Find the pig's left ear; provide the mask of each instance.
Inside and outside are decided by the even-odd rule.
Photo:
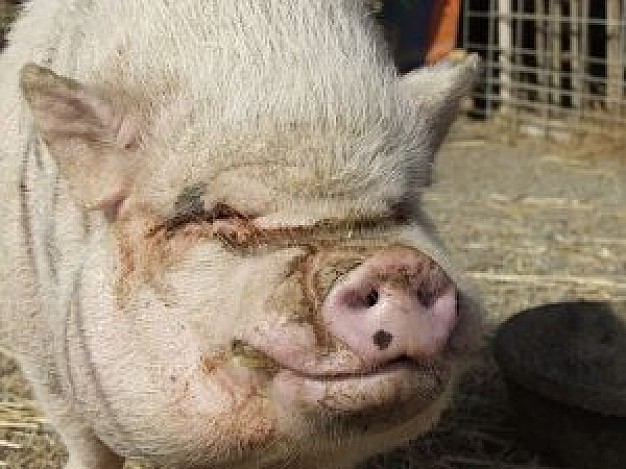
[[[92,209],[101,209],[110,213],[116,209],[127,194],[132,182],[133,168],[135,164],[138,132],[133,119],[106,98],[75,80],[57,75],[49,69],[30,63],[23,67],[20,78],[20,86],[31,111],[37,128],[59,167],[61,174],[66,178],[74,195],[83,206]]]
[[[471,55],[462,62],[454,65],[450,63],[440,63],[418,69],[402,77],[400,85],[404,94],[412,101],[417,101],[419,115],[425,123],[430,134],[433,150],[437,149],[443,140],[456,116],[462,99],[469,93],[479,66],[479,59],[477,55]]]

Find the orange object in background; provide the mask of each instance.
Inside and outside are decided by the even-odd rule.
[[[424,59],[425,64],[431,65],[444,58],[455,48],[460,12],[461,0],[435,0],[433,9],[429,23],[428,39],[428,43]]]
[[[455,47],[462,0],[384,0],[378,18],[382,25],[396,65],[402,74],[425,65],[431,65],[444,58],[449,56]]]

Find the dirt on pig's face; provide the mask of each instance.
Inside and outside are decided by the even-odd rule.
[[[286,460],[311,459],[311,453],[338,449],[348,462],[406,439],[430,427],[445,404],[458,363],[476,337],[474,312],[464,307],[464,294],[432,238],[419,225],[413,200],[407,195],[403,204],[372,200],[364,193],[333,185],[317,172],[318,194],[304,188],[307,168],[292,172],[246,163],[239,169],[191,169],[183,163],[166,175],[161,171],[141,173],[145,180],[125,199],[108,231],[107,242],[94,248],[93,263],[102,267],[82,280],[86,298],[108,298],[111,310],[104,314],[101,304],[82,305],[93,309],[84,326],[95,339],[89,342],[97,386],[80,377],[77,387],[97,395],[100,409],[112,417],[93,422],[107,443],[124,454],[141,450],[141,455],[192,467],[209,467],[254,460],[263,467]],[[243,162],[258,145],[250,141],[240,154]],[[354,452],[345,451],[354,443]]]

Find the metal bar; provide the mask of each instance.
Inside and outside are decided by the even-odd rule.
[[[570,26],[569,59],[571,74],[571,87],[573,91],[572,100],[572,106],[580,110],[582,105],[579,95],[582,91],[582,76],[580,50],[580,32],[581,26],[578,20],[581,8],[580,0],[570,0]],[[577,116],[581,117],[580,112]]]
[[[612,116],[601,110],[594,110],[587,113],[582,123],[587,124],[595,122],[600,122],[615,127],[621,126],[621,125],[626,123],[626,118],[617,116]],[[511,109],[531,111],[541,111],[543,105],[537,102],[520,99],[510,98]],[[566,112],[562,107],[555,105],[548,105],[554,110],[561,114],[558,120],[570,123],[575,123],[578,121],[574,112]],[[535,123],[538,122],[536,118],[537,113],[533,113]],[[554,121],[555,119],[550,120]]]
[[[548,29],[548,40],[551,51],[551,66],[550,83],[552,88],[551,95],[551,103],[560,104],[561,98],[559,91],[561,88],[561,74],[560,76],[561,67],[561,0],[550,0],[549,4],[550,12],[555,18],[555,21],[549,22]]]
[[[581,80],[585,83],[600,85],[606,85],[606,78],[589,75],[582,75]],[[531,74],[535,72],[537,68],[530,66],[511,64],[511,71],[521,73]],[[562,77],[567,78],[571,78],[574,74],[571,72],[561,72]],[[495,62],[491,65],[496,72],[498,70],[500,65],[499,62]],[[600,96],[600,93],[596,93],[595,96]],[[545,70],[550,71],[550,67]],[[550,86],[546,84],[546,89]]]
[[[502,104],[500,110],[503,114],[507,114],[507,102],[510,98],[511,78],[511,51],[513,47],[511,12],[511,0],[498,0],[498,42],[501,53],[499,54],[500,70],[500,95]]]
[[[538,15],[527,13],[510,13],[510,19],[517,20],[534,20]],[[569,17],[560,15],[556,16],[549,13],[541,16],[547,21],[556,21],[566,23],[570,21]],[[606,25],[606,19],[590,18],[586,18],[584,19],[580,19],[581,24],[597,25],[602,26]],[[490,17],[491,13],[480,13],[470,12],[469,15],[472,18],[486,18]]]
[[[580,51],[581,57],[581,71],[584,76],[586,76],[589,64],[592,63],[588,53],[589,47],[589,23],[582,24]],[[587,19],[590,17],[590,7],[589,0],[581,0],[581,17]],[[581,95],[587,92],[588,88],[583,80],[581,84]],[[586,107],[587,103],[581,98],[581,107]]]
[[[518,52],[519,48],[523,46],[524,42],[525,21],[512,21],[512,27],[514,35],[513,46],[511,51],[512,53],[512,64],[522,64],[524,59],[524,55]],[[517,0],[514,4],[514,12],[524,11],[526,0]],[[511,70],[511,77],[512,81],[516,82],[524,79],[519,72]]]
[[[621,4],[620,0],[607,0],[607,7],[606,11],[607,19],[606,29],[607,43],[607,96],[613,101],[619,101],[622,97],[622,83],[623,67],[621,61],[620,34],[620,26],[619,19],[621,16]],[[610,111],[614,113],[619,111],[619,106],[611,106]]]
[[[596,103],[602,103],[615,104],[622,103],[624,99],[618,98],[612,98],[597,94],[585,93],[579,95],[580,97],[585,98]],[[548,91],[552,89],[548,87],[543,87],[530,83],[524,83],[518,82],[511,86],[512,91]],[[552,105],[553,108],[558,108],[571,113],[572,115],[576,115],[577,112],[575,108],[567,108],[557,103]],[[575,93],[570,90],[561,90],[561,93],[565,96],[571,96]],[[537,102],[533,100],[527,100],[530,102]],[[494,83],[499,83],[496,79]],[[497,98],[498,102],[501,98]]]
[[[467,50],[470,42],[469,38],[470,24],[470,8],[471,0],[465,0],[462,4],[463,11],[462,16],[463,25],[462,30],[462,40],[463,48]]]
[[[626,0],[622,0],[621,5],[621,18],[619,31],[620,39],[620,86],[622,99],[626,95],[626,85],[625,87],[626,73],[625,63],[626,57]],[[626,111],[626,103],[623,99],[620,105],[620,116]]]
[[[497,52],[501,49],[496,45],[486,46],[479,44],[473,43],[469,43],[468,45],[470,49],[474,50],[493,51]],[[589,57],[586,61],[590,64],[595,64],[604,65],[608,63],[607,59],[596,57]],[[537,52],[533,49],[519,48],[513,48],[514,51],[523,55],[534,56]],[[568,51],[561,51],[561,58],[566,59],[571,58],[571,53]],[[554,54],[550,53],[547,53],[545,58],[550,59],[554,57]]]
[[[485,104],[487,116],[492,115],[492,98],[494,93],[493,84],[493,68],[491,65],[494,60],[493,54],[488,53],[487,56],[488,63],[486,69],[486,86],[488,93]],[[488,29],[488,43],[492,45],[495,41],[495,0],[489,0],[489,8]]]
[[[536,15],[535,20],[535,45],[536,69],[534,70],[537,83],[542,87],[547,86],[546,68],[547,64],[546,55],[546,25],[544,17],[544,9],[545,7],[544,0],[535,0],[535,4],[534,7]],[[541,90],[538,94],[538,101],[544,105],[548,102],[547,94]],[[542,113],[543,118],[547,118],[547,108],[544,108],[546,112]]]

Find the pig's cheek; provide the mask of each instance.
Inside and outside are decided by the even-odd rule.
[[[172,385],[171,390],[171,405],[173,411],[189,418],[195,419],[198,415],[213,416],[230,413],[249,404],[257,395],[257,390],[263,385],[254,376],[241,373],[234,373],[222,367],[218,367],[209,369],[204,365],[187,377]]]
[[[200,243],[192,248],[164,274],[164,280],[171,292],[172,316],[180,318],[193,333],[203,348],[228,347],[234,336],[237,327],[247,319],[239,313],[237,292],[241,289],[240,285],[245,281],[240,272],[241,262],[239,258],[223,250],[216,243]]]

